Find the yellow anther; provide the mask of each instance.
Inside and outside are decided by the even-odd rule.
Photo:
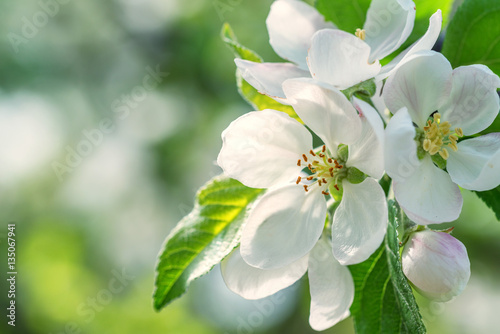
[[[444,148],[439,151],[439,155],[444,159],[447,160],[449,158],[449,154],[447,150],[445,149],[447,148]]]
[[[440,148],[441,147],[437,146],[433,145],[430,150],[429,153],[432,155],[434,155],[439,152]]]
[[[432,145],[430,140],[429,139],[425,139],[423,143],[423,147],[425,151],[429,151],[431,146]]]
[[[442,133],[444,134],[448,134],[450,131],[451,126],[449,122],[446,121],[441,124],[439,124],[439,127]]]
[[[457,144],[458,138],[463,136],[463,132],[461,128],[456,128],[452,134],[451,129],[451,124],[447,121],[441,123],[441,116],[439,113],[435,113],[432,118],[428,120],[425,127],[424,126],[425,137],[422,143],[422,148],[431,155],[439,154],[443,159],[447,160],[449,157],[449,153],[446,147],[450,148],[454,151],[458,150]]]
[[[356,29],[355,36],[361,39],[361,40],[365,40],[366,36],[366,31],[363,29],[358,29],[360,28]]]

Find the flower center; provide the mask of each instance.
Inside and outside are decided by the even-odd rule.
[[[459,137],[463,137],[463,132],[461,128],[455,128],[454,132],[451,132],[451,125],[448,121],[440,122],[441,116],[439,113],[434,113],[433,117],[428,119],[427,124],[424,128],[425,137],[423,141],[423,149],[431,155],[439,154],[443,159],[448,160],[449,154],[447,147],[451,148],[455,152],[458,150],[457,145],[457,141]]]
[[[358,29],[360,28],[356,29],[355,36],[361,39],[361,40],[365,40],[366,36],[366,31],[363,29]]]
[[[296,181],[296,184],[303,182],[305,183],[304,179],[312,183],[303,184],[304,189],[307,193],[310,188],[317,184],[321,189],[323,187],[322,194],[329,195],[328,188],[333,182],[335,189],[339,190],[338,182],[347,176],[347,170],[344,161],[330,157],[326,151],[326,147],[324,144],[321,151],[316,153],[311,149],[307,154],[302,154],[302,159],[298,159],[297,166],[304,166],[308,168],[312,175],[304,178],[299,175]]]

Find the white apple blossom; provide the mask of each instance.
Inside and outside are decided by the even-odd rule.
[[[240,59],[234,59],[243,77],[247,81],[261,93],[269,96],[284,104],[288,104],[281,84],[288,78],[311,77],[330,84],[340,89],[345,89],[376,76],[376,82],[386,78],[398,65],[403,63],[413,54],[422,50],[430,50],[438,38],[442,22],[441,11],[437,11],[431,18],[429,28],[423,37],[388,64],[382,68],[379,61],[399,48],[412,32],[415,16],[415,6],[412,0],[373,0],[370,6],[363,29],[358,29],[355,34],[338,30],[331,22],[325,22],[323,16],[312,7],[299,0],[279,0],[274,2],[266,22],[270,38],[270,43],[277,54],[294,63],[257,63]]]
[[[383,240],[387,224],[387,207],[383,190],[374,178],[380,178],[383,174],[383,125],[376,111],[366,103],[358,100],[356,105],[360,114],[340,91],[326,84],[317,84],[311,79],[291,79],[284,83],[285,93],[297,113],[307,126],[321,138],[324,145],[318,149],[312,148],[312,136],[304,126],[284,113],[272,110],[255,111],[242,116],[233,122],[222,134],[223,146],[218,157],[218,163],[227,175],[250,187],[269,189],[252,208],[242,233],[241,246],[241,255],[248,264],[261,269],[273,269],[285,266],[303,257],[313,248],[323,231],[325,223],[329,191],[343,189],[343,197],[333,217],[332,228],[333,255],[342,265],[358,263],[367,259]],[[342,154],[338,149],[341,144],[348,145],[348,154]],[[303,177],[302,169],[308,169],[311,176]]]
[[[402,265],[403,271],[407,277],[418,291],[425,296],[432,299],[443,302],[448,301],[461,293],[465,288],[470,277],[470,264],[465,246],[458,240],[448,233],[429,230],[420,231],[412,233],[404,248],[402,255]]]
[[[312,328],[319,331],[329,328],[350,315],[349,309],[353,301],[354,295],[354,283],[349,270],[346,266],[342,266],[332,255],[330,241],[323,236],[315,245],[310,252],[298,260],[284,267],[270,270],[260,269],[248,265],[241,256],[238,248],[222,262],[221,269],[224,280],[229,289],[247,299],[260,299],[273,294],[291,285],[301,278],[307,271],[309,280],[311,300],[310,316],[309,321]]]
[[[496,91],[500,84],[500,79],[484,65],[461,66],[453,70],[447,59],[440,53],[428,51],[415,55],[412,59],[402,66],[387,80],[384,90],[384,98],[388,108],[395,114],[386,128],[385,155],[385,166],[387,174],[393,178],[393,186],[395,197],[410,218],[420,224],[441,223],[457,219],[461,210],[463,200],[458,185],[466,189],[481,191],[492,189],[500,184],[500,133],[493,133],[460,141],[459,137],[472,135],[484,130],[493,122],[499,111],[499,98]],[[448,173],[434,164],[445,164]]]

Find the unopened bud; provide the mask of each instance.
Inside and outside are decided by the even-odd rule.
[[[464,289],[470,277],[470,264],[465,246],[458,240],[447,233],[428,230],[413,233],[404,248],[402,255],[402,262],[403,272],[417,290],[423,295],[431,299],[443,302],[448,301],[461,293]]]

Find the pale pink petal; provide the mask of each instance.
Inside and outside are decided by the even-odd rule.
[[[445,302],[460,294],[465,288],[470,277],[470,263],[465,246],[458,240],[447,233],[428,230],[413,233],[404,248],[402,255],[402,267],[405,274],[419,292],[431,299],[441,302]]]

